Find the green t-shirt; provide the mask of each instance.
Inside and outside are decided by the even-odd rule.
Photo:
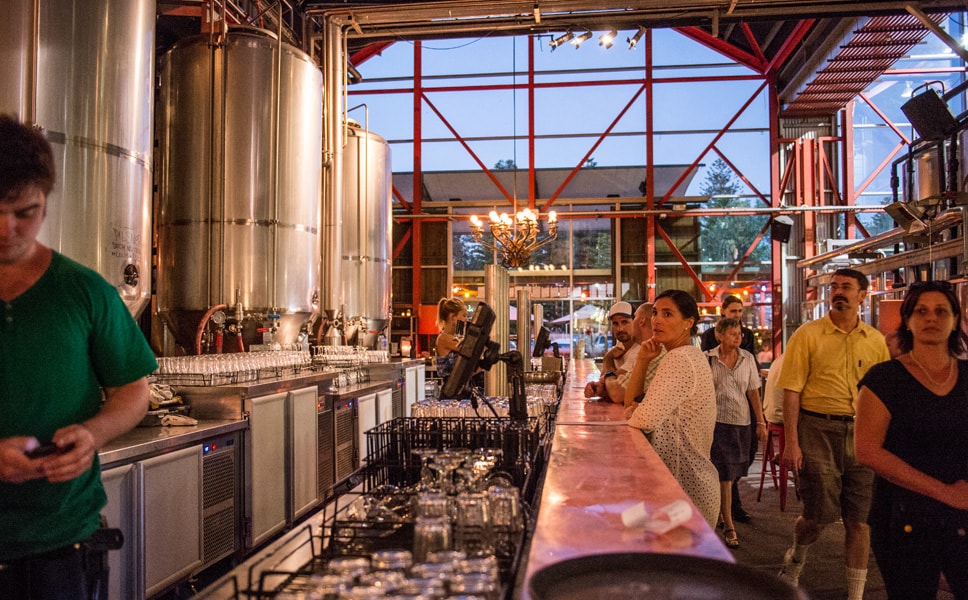
[[[34,436],[42,443],[49,442],[56,429],[88,419],[99,411],[103,387],[117,387],[133,382],[154,371],[157,365],[151,349],[114,288],[97,273],[55,252],[48,270],[30,289],[10,302],[0,301],[0,437]],[[91,469],[70,482],[54,483],[41,479],[19,484],[0,483],[0,561],[56,549],[86,538],[99,526],[99,514],[107,500],[100,478],[100,468],[96,456]]]

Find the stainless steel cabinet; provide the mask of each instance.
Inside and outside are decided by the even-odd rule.
[[[364,465],[367,455],[366,431],[367,431],[377,426],[377,397],[376,392],[359,397],[357,400],[358,414],[358,422],[357,431],[358,439],[357,443],[358,453],[358,467]]]
[[[315,507],[320,500],[319,495],[317,459],[319,455],[318,445],[318,387],[311,386],[289,392],[288,402],[289,406],[289,420],[290,442],[288,450],[291,469],[291,484],[290,519],[294,521]]]
[[[376,424],[380,425],[393,419],[393,387],[377,392],[377,415]]]
[[[149,597],[176,582],[187,577],[202,565],[201,528],[202,500],[201,496],[202,476],[202,445],[187,448],[142,461],[144,482],[144,508],[145,582],[146,592]]]
[[[246,539],[248,548],[258,545],[286,526],[286,429],[287,421],[286,408],[288,392],[279,392],[247,400],[249,427],[245,435],[246,475],[245,479],[246,497],[246,513],[248,524]]]
[[[424,389],[426,380],[426,374],[424,365],[419,365],[405,368],[405,416],[411,416],[411,408],[414,403],[425,399],[425,393]]]
[[[124,545],[120,550],[109,552],[109,598],[139,600],[144,598],[144,575],[143,564],[144,548],[141,524],[143,516],[142,489],[141,464],[129,464],[123,466],[107,469],[102,472],[102,481],[108,497],[108,503],[102,513],[106,518],[109,526],[120,529],[124,537]]]
[[[246,401],[249,421],[249,428],[246,435],[246,488],[248,527],[246,542],[248,547],[257,546],[314,508],[319,502],[318,467],[318,386],[313,386],[251,398]]]
[[[110,580],[109,591],[111,598],[141,600],[162,591],[172,584],[187,577],[202,566],[201,524],[202,520],[201,482],[202,478],[202,445],[196,445],[134,463],[104,470],[102,477],[108,497],[108,504],[104,511],[110,526],[121,528],[126,542],[120,551],[109,553]]]

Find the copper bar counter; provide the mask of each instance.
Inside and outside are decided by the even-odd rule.
[[[685,554],[731,562],[735,559],[697,510],[686,524],[658,537],[625,527],[620,519],[623,510],[641,501],[651,510],[688,497],[640,431],[627,426],[621,405],[584,399],[583,390],[587,375],[596,368],[591,360],[573,361],[557,417],[556,428],[537,510],[537,516],[526,562],[519,573],[514,598],[530,599],[529,582],[533,574],[544,566],[579,556],[608,553],[645,552]]]

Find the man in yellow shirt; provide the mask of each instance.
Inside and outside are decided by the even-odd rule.
[[[833,274],[830,285],[830,310],[824,318],[802,325],[789,340],[778,384],[783,390],[784,440],[783,467],[799,471],[802,511],[796,520],[793,546],[786,552],[781,576],[797,584],[809,548],[825,526],[842,517],[845,526],[846,568],[849,600],[861,600],[866,580],[871,535],[867,523],[874,472],[854,460],[853,419],[858,383],[871,366],[890,359],[884,335],[859,319],[858,310],[867,293],[868,281],[865,275],[853,269],[839,269]]]

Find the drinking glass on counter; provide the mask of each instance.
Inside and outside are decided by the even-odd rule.
[[[411,408],[411,416],[416,417],[490,417],[494,416],[490,408],[479,403],[476,409],[470,399],[428,399],[413,404]],[[527,398],[527,410],[529,418],[544,415],[546,402],[544,397],[534,396]],[[499,417],[507,417],[509,413],[509,397],[491,397],[487,400]]]
[[[463,492],[457,495],[456,508],[456,520],[454,526],[454,541],[456,549],[463,550],[470,557],[486,556],[493,552],[493,542],[491,530],[491,519],[488,499],[485,494]]]
[[[451,521],[449,517],[416,517],[414,524],[413,558],[415,562],[427,562],[428,553],[451,549],[453,544],[452,537]]]
[[[196,355],[191,356],[163,357],[158,359],[159,367],[155,375],[161,379],[170,379],[181,381],[186,385],[212,385],[256,380],[259,376],[280,376],[282,371],[290,369],[296,371],[311,364],[309,352],[294,350]]]

